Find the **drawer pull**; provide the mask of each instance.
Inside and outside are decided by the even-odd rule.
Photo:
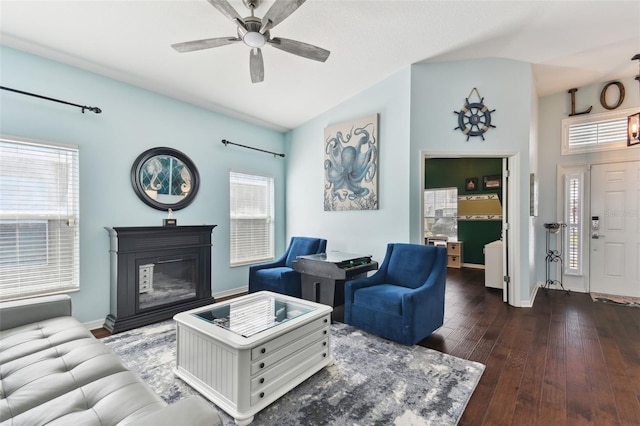
[[[323,346],[327,346],[327,342],[323,342]]]
[[[326,358],[327,354],[325,353],[323,353],[323,357]]]
[[[265,394],[263,393],[265,392],[261,392],[260,394],[260,398],[263,398]]]
[[[265,382],[265,379],[263,378],[261,378],[259,382],[261,383],[261,384]]]
[[[325,331],[322,333],[326,335],[327,334],[327,330],[323,330]]]
[[[265,363],[263,362],[264,363],[260,363],[260,368],[264,368],[265,367]]]
[[[262,348],[261,351],[262,354],[266,353],[266,349],[264,348]]]
[[[328,321],[329,320],[325,318],[324,321],[324,323],[327,323]]]

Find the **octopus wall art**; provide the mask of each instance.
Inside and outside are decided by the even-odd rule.
[[[378,115],[374,114],[360,119],[327,127],[324,132],[325,154],[324,166],[325,174],[324,197],[324,211],[353,210],[378,210],[377,170],[378,166]]]

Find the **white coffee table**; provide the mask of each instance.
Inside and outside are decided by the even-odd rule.
[[[175,374],[234,418],[237,425],[246,425],[252,422],[255,414],[326,366],[332,364],[330,317],[332,310],[329,306],[269,292],[263,291],[226,301],[180,313],[174,316],[177,332],[177,358]]]

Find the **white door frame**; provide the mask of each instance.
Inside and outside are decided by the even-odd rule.
[[[519,219],[521,201],[519,188],[520,184],[520,154],[511,152],[507,153],[503,152],[469,153],[462,154],[458,152],[441,152],[421,151],[421,160],[419,169],[420,177],[420,201],[420,241],[424,241],[424,208],[423,197],[425,182],[425,160],[441,158],[496,158],[507,159],[509,172],[509,177],[502,178],[508,180],[506,195],[507,215],[506,221],[508,225],[507,229],[502,230],[505,242],[505,247],[503,255],[503,265],[509,272],[509,282],[503,293],[509,304],[518,307],[522,306],[521,297],[521,286],[519,282],[520,272],[520,255],[519,244],[509,244],[509,240],[515,240],[520,233],[520,223]],[[503,212],[506,206],[503,201]]]

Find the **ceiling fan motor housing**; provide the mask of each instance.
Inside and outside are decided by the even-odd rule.
[[[264,46],[269,38],[269,31],[266,31],[263,35],[260,31],[262,24],[261,18],[253,17],[245,17],[244,21],[247,32],[245,32],[239,25],[238,30],[238,35],[248,47],[257,48]]]

